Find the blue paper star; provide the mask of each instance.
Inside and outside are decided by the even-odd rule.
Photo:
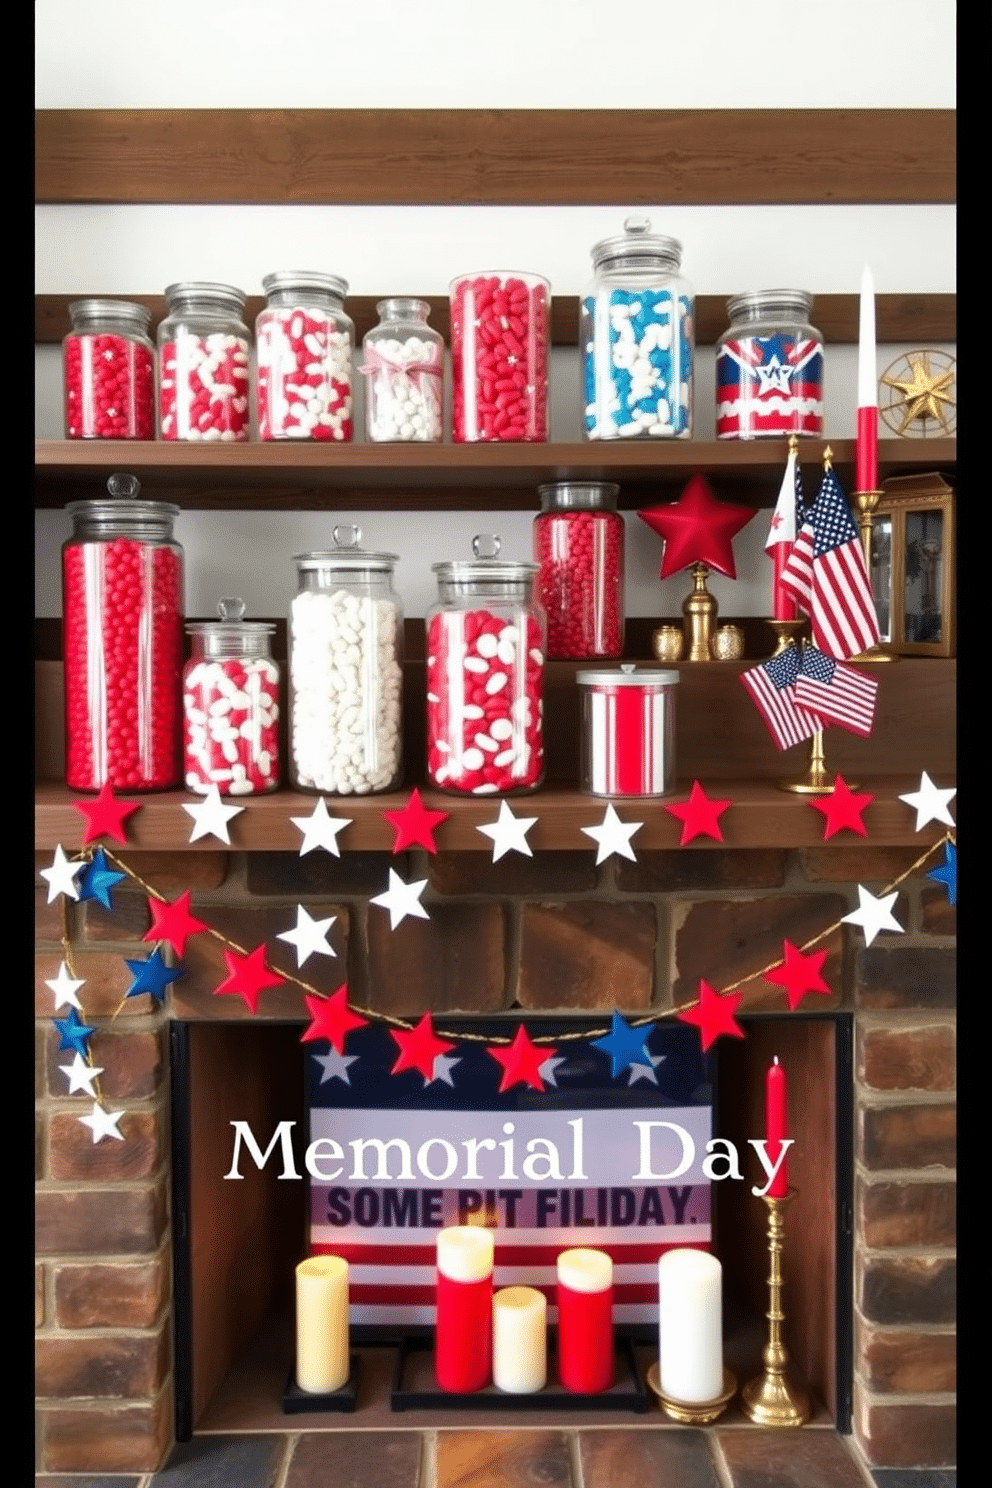
[[[610,1034],[600,1039],[592,1041],[593,1046],[610,1055],[612,1063],[611,1075],[615,1078],[635,1062],[651,1068],[651,1060],[645,1048],[645,1042],[650,1032],[650,1026],[639,1029],[631,1028],[620,1014],[614,1012]]]
[[[68,1018],[62,1019],[54,1019],[53,1023],[59,1033],[60,1038],[59,1051],[72,1049],[80,1055],[85,1056],[87,1052],[85,1044],[89,1036],[95,1031],[94,1027],[83,1024],[79,1018],[75,1009],[70,1007]]]
[[[79,881],[78,902],[95,899],[107,910],[112,910],[113,906],[110,891],[114,885],[124,879],[126,875],[109,868],[102,848],[98,848],[92,860],[84,869]]]
[[[957,870],[956,863],[956,846],[948,841],[945,845],[945,861],[942,866],[926,874],[926,878],[944,883],[947,889],[948,901],[951,906],[956,905]]]
[[[160,951],[156,949],[145,961],[125,959],[128,967],[135,977],[125,996],[129,998],[147,993],[160,1002],[168,985],[184,975],[182,968],[170,968],[164,963]]]

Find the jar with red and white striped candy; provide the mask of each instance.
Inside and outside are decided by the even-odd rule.
[[[183,673],[184,735],[184,771],[186,788],[205,795],[215,784],[222,795],[236,796],[263,793],[277,788],[279,781],[279,669],[270,654],[270,639],[276,628],[273,623],[244,621],[245,605],[241,598],[228,598],[218,601],[218,621],[191,623],[185,628],[192,638],[192,655]]]
[[[537,564],[499,558],[499,538],[481,534],[473,540],[474,559],[445,561],[432,566],[438,582],[439,602],[426,616],[427,738],[427,770],[430,781],[443,790],[468,794],[507,794],[537,789],[543,778],[543,684],[545,649],[545,615],[533,592]]]
[[[615,506],[620,486],[610,483],[569,481],[539,486],[542,510],[533,525],[534,555],[540,566],[536,590],[547,615],[548,641],[547,652],[549,659],[582,659],[621,656],[623,649],[624,619],[624,523]]]
[[[342,308],[348,282],[332,274],[315,271],[286,270],[268,274],[262,281],[268,303],[256,318],[257,382],[259,437],[264,441],[295,440],[349,442],[353,434],[352,399],[352,367],[355,324]]]
[[[131,475],[116,474],[108,479],[109,498],[76,501],[66,506],[74,528],[63,548],[63,636],[67,786],[82,791],[98,791],[106,784],[121,790],[165,790],[180,785],[184,583],[182,549],[173,536],[173,522],[180,508],[166,502],[138,500],[139,482]]]
[[[678,671],[636,667],[630,662],[617,668],[578,672],[576,680],[582,691],[582,735],[580,787],[583,792],[604,796],[663,796],[675,787],[675,688],[679,682]]]
[[[65,431],[67,439],[155,439],[154,346],[148,335],[151,314],[144,306],[131,302],[102,299],[85,299],[68,304],[73,329],[63,342]]]
[[[548,392],[550,284],[542,275],[504,271],[458,276],[449,286],[453,384],[452,409],[454,442],[545,442],[548,438]]]
[[[221,283],[185,282],[171,285],[164,290],[169,312],[158,329],[159,402],[159,433],[164,441],[247,441],[249,437],[249,374],[250,333],[242,318],[246,296],[237,288]]]

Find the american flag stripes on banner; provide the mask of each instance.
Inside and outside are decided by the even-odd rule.
[[[832,658],[845,660],[879,641],[879,628],[862,544],[833,470],[826,469],[819,494],[797,538],[782,577],[782,584],[793,593],[802,612],[810,616],[814,643]]]
[[[872,731],[878,682],[845,663],[833,660],[814,646],[806,646],[803,651],[795,692],[797,703],[819,715],[826,724],[836,724],[863,737],[869,736]]]
[[[779,749],[783,750],[811,737],[821,726],[819,718],[797,702],[796,687],[800,665],[799,651],[792,643],[786,650],[758,666],[741,674],[741,681],[747,689]]]

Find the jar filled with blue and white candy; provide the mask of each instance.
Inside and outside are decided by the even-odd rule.
[[[681,244],[673,238],[651,233],[647,217],[628,217],[622,234],[601,240],[592,249],[595,278],[581,299],[579,335],[583,382],[584,432],[589,439],[689,438],[692,430],[694,326],[694,291],[680,273]]]

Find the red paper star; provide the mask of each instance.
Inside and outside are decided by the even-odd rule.
[[[400,811],[383,811],[382,816],[396,828],[396,836],[392,850],[394,855],[413,845],[421,845],[433,854],[437,851],[434,836],[434,829],[450,815],[446,812],[430,810],[423,805],[419,790],[415,787],[412,791],[406,806]]]
[[[284,982],[285,978],[269,969],[265,961],[265,946],[261,945],[247,955],[225,948],[224,957],[229,976],[214,989],[214,995],[241,995],[251,1013],[256,1013],[260,991]]]
[[[301,1042],[327,1040],[339,1054],[343,1054],[346,1036],[352,1030],[367,1025],[368,1021],[350,1009],[347,1001],[348,993],[346,984],[342,984],[329,999],[306,995],[305,1000],[312,1019],[311,1024],[301,1037]]]
[[[487,1052],[503,1066],[504,1070],[498,1093],[506,1091],[516,1084],[524,1083],[539,1091],[545,1088],[539,1071],[544,1062],[558,1052],[556,1048],[543,1046],[539,1047],[533,1044],[525,1028],[520,1024],[511,1046],[487,1046]]]
[[[732,579],[737,578],[731,539],[755,516],[756,510],[718,501],[703,477],[697,473],[689,482],[678,502],[640,511],[639,516],[665,540],[659,577],[663,579],[697,562],[701,562]]]
[[[108,782],[104,784],[96,798],[88,801],[73,801],[73,806],[87,819],[87,827],[83,839],[84,845],[103,835],[111,836],[120,843],[126,843],[127,838],[123,828],[123,819],[141,807],[141,801],[125,801],[115,796]]]
[[[679,1020],[695,1025],[700,1031],[703,1053],[707,1050],[720,1035],[742,1038],[746,1035],[734,1019],[734,1014],[742,998],[742,993],[717,994],[706,981],[700,980],[700,998],[697,1006],[677,1015]]]
[[[206,931],[210,928],[206,923],[194,917],[190,911],[191,894],[188,890],[174,902],[149,897],[147,902],[152,915],[153,923],[142,939],[149,942],[165,941],[171,945],[178,956],[183,957],[187,940],[191,935]]]
[[[820,975],[821,969],[828,953],[825,949],[805,957],[787,938],[783,943],[784,960],[782,964],[766,974],[766,980],[783,986],[786,990],[790,1010],[794,1012],[807,992],[830,994],[832,990]]]
[[[407,1031],[389,1030],[401,1051],[390,1073],[395,1074],[407,1069],[415,1068],[429,1081],[433,1079],[435,1057],[452,1049],[456,1046],[436,1036],[433,1030],[430,1012],[426,1013],[414,1029]]]
[[[679,845],[685,845],[698,835],[706,835],[723,842],[723,837],[717,818],[733,804],[731,800],[709,798],[697,780],[693,782],[689,797],[686,802],[667,805],[665,809],[684,823]]]
[[[867,836],[867,829],[860,815],[875,798],[871,793],[853,793],[838,773],[832,793],[820,799],[812,798],[808,803],[825,815],[824,841],[845,828],[863,836]]]

